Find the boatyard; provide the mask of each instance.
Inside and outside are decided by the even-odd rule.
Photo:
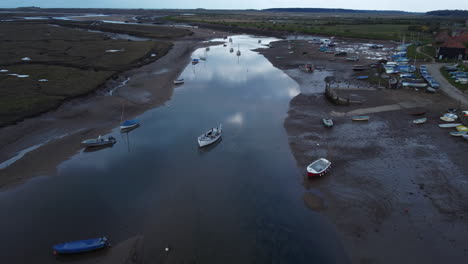
[[[23,104],[3,117],[0,132],[0,210],[9,213],[0,220],[0,241],[8,247],[0,255],[0,260],[10,263],[221,263],[462,263],[468,260],[468,197],[466,151],[468,144],[468,97],[464,89],[466,73],[463,64],[452,61],[445,63],[410,56],[410,48],[416,41],[356,38],[269,30],[248,28],[224,25],[175,24],[149,16],[91,14],[79,16],[41,16],[37,23],[18,16],[6,16],[0,25],[12,35],[16,26],[24,31],[7,44],[28,47],[27,55],[19,48],[13,53],[2,53],[9,61],[0,66],[0,80],[16,89],[1,91]],[[26,36],[32,32],[42,39],[41,45],[30,47]],[[30,99],[36,95],[44,96],[54,104],[35,104]],[[59,87],[72,82],[73,93]],[[197,16],[190,14],[171,14],[170,18]],[[70,80],[60,76],[70,67]],[[44,53],[49,44],[56,48],[48,54]],[[80,56],[80,49],[89,49],[89,53]],[[83,80],[94,75],[96,83]]]

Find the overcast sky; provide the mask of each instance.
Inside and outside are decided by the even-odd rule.
[[[167,8],[190,9],[196,8],[217,9],[260,9],[278,7],[342,8],[351,9],[382,10],[397,10],[422,12],[434,10],[449,9],[468,9],[468,0],[328,0],[324,1],[312,0],[229,0],[231,1],[221,0],[0,0],[0,7],[37,6],[47,8],[71,7],[92,8]]]

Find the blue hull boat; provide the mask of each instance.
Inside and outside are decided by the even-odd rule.
[[[108,239],[105,237],[102,237],[98,238],[83,240],[68,242],[60,244],[54,245],[53,248],[53,252],[55,255],[60,254],[67,254],[80,253],[85,252],[92,251],[103,248],[109,245]]]
[[[127,120],[122,123],[121,122],[120,129],[122,130],[131,129],[135,128],[139,126],[139,120],[135,119],[131,120]]]

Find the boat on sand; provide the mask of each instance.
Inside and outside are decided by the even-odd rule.
[[[367,121],[371,118],[368,116],[353,116],[352,119],[354,121]]]
[[[324,158],[320,158],[312,163],[308,166],[307,165],[307,170],[308,176],[312,177],[317,176],[321,176],[325,174],[330,170],[331,166],[331,162]]]
[[[444,128],[451,128],[463,125],[460,123],[451,123],[449,124],[439,124],[439,127]]]
[[[184,83],[184,79],[182,78],[180,79],[174,80],[173,83],[177,85],[178,84],[183,84]]]
[[[82,145],[83,145],[86,147],[96,147],[112,145],[116,143],[116,139],[114,137],[110,136],[106,138],[99,135],[99,137],[94,139],[89,139],[82,141]]]
[[[322,118],[322,121],[325,126],[329,128],[331,128],[333,125],[334,124],[332,119],[324,118]]]
[[[198,141],[199,147],[203,147],[211,144],[215,142],[221,137],[222,133],[222,127],[221,123],[218,127],[214,128],[212,128],[200,136],[198,137]]]
[[[100,237],[98,238],[67,242],[59,244],[53,246],[53,251],[54,255],[61,254],[70,254],[87,252],[96,250],[104,248],[110,245],[108,239],[105,237]]]
[[[422,124],[426,122],[427,120],[427,118],[420,118],[412,121],[414,122],[412,123],[418,124]]]

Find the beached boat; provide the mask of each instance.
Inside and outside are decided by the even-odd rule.
[[[88,139],[81,142],[82,144],[83,145],[87,147],[96,147],[112,145],[116,143],[116,139],[114,137],[110,136],[106,138],[99,135],[99,137],[94,139]]]
[[[232,38],[229,38],[229,42],[232,42]]]
[[[431,87],[426,87],[426,92],[429,93],[436,93],[437,92],[436,89],[435,89]]]
[[[466,140],[468,140],[468,133],[467,135],[463,135],[462,137]]]
[[[213,128],[209,130],[205,133],[198,137],[198,141],[199,147],[203,147],[213,143],[215,142],[221,137],[222,133],[222,125],[220,124],[217,128]]]
[[[420,118],[412,121],[414,122],[412,123],[418,124],[422,124],[426,122],[427,120],[427,118]]]
[[[371,118],[368,116],[353,116],[352,119],[354,121],[367,121]]]
[[[183,84],[184,83],[184,79],[182,78],[180,79],[174,80],[173,83],[176,84]]]
[[[67,254],[80,253],[92,251],[103,248],[109,246],[109,242],[107,238],[105,237],[101,237],[97,238],[84,240],[74,241],[58,244],[53,246],[53,252],[55,255],[60,254]]]
[[[438,126],[442,128],[451,128],[463,125],[460,123],[450,123],[448,124],[439,124]]]
[[[357,76],[356,79],[359,80],[364,80],[369,78],[369,76],[365,75],[361,76]]]
[[[308,176],[312,177],[317,176],[321,176],[325,174],[330,170],[331,166],[331,162],[324,158],[320,158],[312,163],[308,166],[307,165],[307,170]]]
[[[258,43],[261,43],[261,40],[258,40]]]
[[[442,119],[440,120],[447,122],[454,122],[455,120],[455,119],[447,117],[448,116],[444,116],[439,118]]]
[[[334,124],[332,119],[324,118],[322,118],[322,121],[325,126],[331,128],[333,125]]]
[[[457,131],[455,132],[450,132],[450,135],[453,136],[460,136],[467,135],[468,131]]]
[[[457,131],[461,132],[466,131],[468,131],[468,127],[464,126],[460,124],[459,126],[456,126]]]
[[[402,82],[402,86],[407,87],[423,88],[427,87],[427,83],[423,82],[408,82],[404,81],[406,82]]]
[[[120,125],[120,129],[123,130],[130,130],[139,126],[140,125],[139,120],[135,119],[131,120],[127,120],[121,123]]]
[[[452,113],[447,113],[443,115],[445,116],[443,117],[445,117],[453,119],[458,119],[458,116],[456,114]]]

